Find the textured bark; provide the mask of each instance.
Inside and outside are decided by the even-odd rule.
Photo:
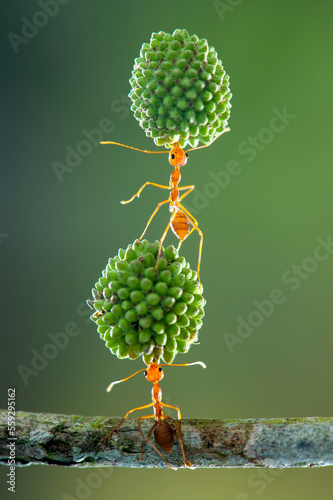
[[[202,419],[182,420],[182,429],[188,456],[194,466],[199,468],[242,467],[317,467],[333,465],[333,418],[308,417],[302,418],[228,420]],[[8,434],[7,411],[0,409],[0,463],[7,464],[9,452],[8,444],[14,443],[16,465],[38,464],[83,467],[101,466],[132,467],[167,467],[161,458],[147,442],[142,461],[138,461],[142,446],[142,439],[135,419],[128,418],[121,427],[118,433],[102,443],[101,439],[120,422],[120,418],[90,417],[37,413],[16,412],[16,441]],[[182,467],[182,458],[179,445],[175,439],[175,446],[171,454],[165,454],[169,464]],[[153,422],[153,420],[142,422],[143,430],[146,436]]]

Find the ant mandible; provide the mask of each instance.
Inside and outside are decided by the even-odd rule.
[[[172,144],[169,154],[169,163],[174,169],[170,177],[170,181],[168,186],[163,185],[152,182],[146,182],[128,201],[121,201],[122,204],[130,203],[135,197],[139,197],[141,193],[146,186],[151,185],[163,189],[170,189],[170,194],[167,199],[159,203],[149,219],[143,232],[138,240],[139,241],[143,238],[152,220],[163,204],[170,203],[169,209],[172,214],[168,224],[161,238],[159,251],[157,260],[160,258],[163,242],[170,228],[180,241],[177,252],[184,240],[195,230],[199,233],[200,238],[198,262],[197,268],[198,280],[201,288],[200,273],[200,268],[202,252],[203,238],[203,232],[198,228],[198,223],[191,213],[180,203],[196,187],[193,185],[179,187],[179,183],[181,179],[180,168],[187,163],[188,152],[191,151],[204,148],[210,145],[219,137],[224,133],[230,131],[228,127],[213,139],[210,143],[184,151],[178,142]],[[151,151],[143,150],[111,141],[102,141],[101,144],[111,144],[120,146],[146,153],[157,154],[169,153],[166,151]],[[180,197],[179,191],[187,190]]]
[[[141,454],[138,460],[141,461],[144,451],[145,440],[149,443],[171,469],[177,469],[169,464],[161,452],[150,439],[153,432],[155,440],[162,450],[167,453],[171,453],[174,443],[174,437],[175,435],[180,445],[183,461],[185,467],[194,467],[186,455],[186,449],[181,429],[181,413],[179,408],[162,402],[162,391],[159,383],[165,375],[161,366],[185,366],[200,365],[206,369],[205,363],[199,362],[180,364],[159,364],[155,362],[150,363],[147,367],[140,370],[128,377],[124,379],[112,382],[107,388],[107,392],[110,392],[114,385],[125,381],[143,371],[147,380],[153,383],[152,394],[152,403],[134,408],[127,412],[117,427],[104,437],[102,441],[110,437],[113,433],[117,432],[127,417],[133,412],[151,407],[154,407],[154,414],[146,416],[139,417],[137,421],[140,433],[142,437],[142,449]],[[140,422],[155,417],[155,421],[148,433],[146,439],[143,433]],[[164,413],[163,407],[171,408],[177,411],[178,417],[177,421]],[[171,426],[170,421],[174,424],[175,429]]]

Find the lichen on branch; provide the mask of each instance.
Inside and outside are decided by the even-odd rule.
[[[319,467],[333,465],[333,417],[306,417],[299,418],[228,420],[208,419],[198,419],[182,420],[182,430],[189,458],[196,468],[247,467]],[[134,467],[168,467],[152,447],[146,443],[142,462],[138,461],[142,446],[142,440],[135,419],[127,419],[117,434],[107,441],[101,442],[102,438],[121,421],[118,417],[91,417],[38,413],[18,412],[16,416],[16,434],[15,447],[16,465],[38,464],[83,467],[91,466]],[[0,409],[0,463],[7,464],[8,456],[8,443],[12,440],[8,434],[7,411]],[[167,455],[169,463],[177,467],[182,467],[182,459],[179,445],[176,441],[173,451]],[[146,436],[152,424],[145,422],[142,426]]]

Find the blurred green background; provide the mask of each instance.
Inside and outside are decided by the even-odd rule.
[[[147,180],[167,184],[171,170],[166,157],[147,155],[116,147],[90,144],[74,166],[57,178],[52,163],[66,164],[67,146],[76,150],[82,140],[106,118],[112,122],[112,131],[103,138],[147,149],[155,148],[132,116],[127,97],[133,60],[152,31],[186,28],[215,47],[230,78],[232,95],[231,131],[207,149],[191,153],[187,166],[182,171],[182,184],[196,184],[197,191],[186,199],[205,236],[201,274],[207,300],[206,315],[198,346],[193,346],[187,355],[177,357],[177,362],[205,361],[209,368],[169,369],[162,385],[164,401],[180,406],[184,417],[234,418],[332,415],[332,248],[318,250],[318,238],[332,242],[332,66],[331,61],[333,4],[329,2],[270,0],[205,2],[154,1],[69,1],[35,33],[28,29],[26,41],[5,36],[10,32],[21,36],[25,18],[43,24],[40,4],[30,0],[3,3],[2,93],[3,97],[3,164],[2,168],[0,244],[3,290],[2,349],[5,361],[1,406],[6,407],[7,387],[16,387],[18,410],[90,415],[124,415],[129,408],[150,402],[150,386],[140,375],[107,395],[105,389],[109,382],[126,376],[143,366],[142,361],[119,360],[108,352],[97,333],[84,304],[109,257],[138,237],[164,192],[150,187],[130,205],[120,206],[120,199],[127,199]],[[169,497],[199,499],[208,493],[216,499],[332,499],[332,468],[305,470],[284,470],[274,477],[270,470],[260,484],[253,485],[254,470],[112,470],[96,489],[86,489],[86,498],[144,498],[152,494],[160,499]],[[17,499],[50,499],[81,498],[78,484],[90,484],[92,469],[81,470],[52,467],[28,467],[17,470]],[[49,333],[63,332],[68,322],[75,322],[80,332],[40,371],[21,377],[18,366],[31,367],[34,349],[40,353],[50,341]],[[159,240],[170,214],[165,207],[151,225],[146,237]],[[254,313],[276,288],[282,291],[283,303],[268,308],[267,318]],[[196,268],[199,239],[195,233],[183,244],[182,252]],[[259,323],[246,338],[236,337],[238,324],[247,320]],[[1,495],[6,494],[4,467],[2,471]],[[213,180],[214,174],[225,182],[219,185]],[[227,179],[231,163],[237,168]],[[271,121],[280,112],[285,118]],[[177,243],[172,234],[166,242]]]

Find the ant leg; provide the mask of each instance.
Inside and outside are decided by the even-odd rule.
[[[180,203],[178,203],[178,207],[180,207],[182,211],[186,214],[191,221],[192,224],[192,220],[197,226],[198,224],[198,222],[190,212]],[[180,199],[181,200],[183,197],[180,198]]]
[[[180,197],[178,201],[180,201],[193,191],[195,189],[195,185],[191,185],[189,186],[183,186],[178,188],[179,191],[182,191],[186,189],[187,191]]]
[[[182,244],[195,229],[193,226],[192,229],[190,231],[183,240],[180,240],[180,241],[176,250],[177,250],[177,254],[178,253]]]
[[[181,245],[184,240],[180,240],[180,241],[177,248],[177,254],[179,252]]]
[[[189,194],[190,194],[195,187],[194,185],[192,186],[186,186],[183,188],[179,188],[179,190],[190,188],[179,198],[178,203],[178,204],[191,219],[192,220],[198,225],[198,222],[188,210],[180,204],[180,200],[181,201]]]
[[[153,418],[156,416],[154,415],[151,415],[147,416],[139,417],[137,420],[139,430],[142,437],[142,449],[140,457],[137,461],[141,461],[144,451],[144,447],[146,438],[145,438],[140,424],[140,420],[146,419]],[[152,428],[149,432],[148,437],[149,435],[155,427],[157,423],[155,422]]]
[[[182,244],[190,235],[195,229],[193,226],[192,228],[189,233],[188,233],[184,239],[180,240],[180,241],[178,245],[176,251],[177,249],[177,253],[179,253],[180,248]]]
[[[157,261],[156,268],[157,270],[158,262],[158,261],[161,255],[162,250],[162,246],[165,238],[174,219],[177,213],[177,212],[175,209],[171,216],[168,224],[161,238],[160,243],[159,252],[157,257]]]
[[[198,279],[200,286],[201,292],[202,290],[202,286],[200,278],[200,269],[202,253],[203,241],[203,235],[202,231],[198,228],[197,222],[191,214],[187,211],[183,205],[179,204],[179,209],[183,211],[188,217],[190,222],[195,230],[199,233],[200,237],[199,250],[198,262],[197,269]],[[189,234],[191,234],[191,230]]]
[[[168,408],[176,410],[178,415],[178,419],[180,422],[181,418],[181,413],[179,408],[175,406],[174,406],[164,403],[161,402],[161,405],[165,407],[169,407]]]
[[[153,213],[149,219],[143,232],[138,240],[139,241],[141,241],[151,222],[154,217],[158,211],[161,207],[163,205],[169,202],[171,200],[167,199],[159,203],[158,204],[156,208]]]
[[[154,402],[143,406],[137,407],[127,412],[117,427],[115,428],[103,438],[102,438],[101,442],[102,442],[109,437],[115,432],[117,432],[125,420],[129,415],[135,411],[148,408],[154,405]]]
[[[168,418],[173,421],[178,431],[177,437],[180,445],[183,457],[185,467],[186,466],[192,467],[192,464],[186,455],[186,450],[181,430],[181,413],[179,408],[175,406],[169,405],[165,403],[161,403],[162,406],[170,408],[176,410],[178,415],[178,421],[177,421],[166,415],[165,414],[165,418]],[[186,461],[190,464],[191,465],[186,465]]]
[[[179,443],[181,450],[183,458],[184,466],[187,467],[193,467],[193,465],[186,455],[186,448],[183,437],[181,429],[181,422],[174,419],[167,415],[165,415],[165,418],[167,418],[171,420],[175,426],[176,430],[175,433]]]
[[[188,185],[190,186],[186,186],[178,187],[178,191],[188,190],[187,191],[187,192],[182,195],[179,199],[178,201],[180,201],[184,198],[191,192],[195,189],[195,185]]]
[[[141,193],[146,186],[150,185],[164,189],[170,189],[170,186],[161,185],[156,183],[150,182],[146,182],[139,190],[139,191],[132,196],[129,200],[125,201],[121,201],[121,204],[127,204],[131,202],[135,197],[139,197]]]
[[[185,239],[187,239],[192,233],[195,229],[195,227],[192,227],[192,229],[190,231],[184,239],[185,240],[182,240],[182,242],[186,240]]]

